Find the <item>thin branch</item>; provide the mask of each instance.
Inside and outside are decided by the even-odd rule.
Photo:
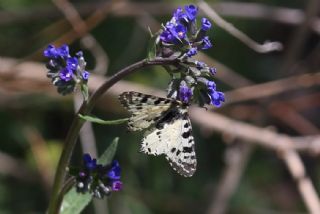
[[[66,18],[72,26],[75,32],[80,36],[82,36],[80,40],[83,46],[87,49],[91,51],[91,52],[94,56],[96,60],[96,65],[94,70],[92,71],[95,73],[97,72],[101,74],[105,74],[107,70],[108,64],[108,57],[107,55],[101,46],[96,40],[90,33],[88,33],[90,29],[87,27],[86,22],[82,19],[80,15],[74,6],[67,0],[52,0],[53,2],[60,11],[64,14]]]
[[[296,60],[303,48],[303,46],[306,40],[310,34],[310,29],[309,27],[314,19],[316,18],[318,13],[320,9],[320,1],[318,0],[309,0],[307,4],[305,19],[303,21],[300,25],[298,29],[294,32],[291,40],[288,45],[288,47],[286,51],[286,55],[283,61],[283,63],[280,69],[283,72],[288,72],[292,66],[294,66]]]
[[[257,52],[262,53],[266,53],[274,51],[280,51],[284,48],[280,42],[266,42],[263,44],[259,44],[242,32],[236,28],[230,23],[229,23],[216,13],[214,9],[209,6],[204,0],[198,0],[198,5],[201,10],[212,20],[219,26],[238,39],[246,45]]]
[[[283,118],[282,123],[284,120],[286,124],[293,124],[290,126],[296,130],[298,130],[299,134],[306,135],[314,135],[320,133],[320,131],[318,127],[310,120],[306,119],[301,113],[297,112],[294,106],[295,105],[289,105],[285,102],[278,101],[274,101],[267,107],[268,108],[271,115],[277,118]],[[282,116],[285,115],[285,117]]]
[[[240,142],[227,148],[225,152],[225,167],[222,175],[218,183],[218,188],[215,192],[212,202],[207,212],[209,214],[221,214],[226,213],[228,203],[230,199],[236,190],[246,167],[252,151],[252,145],[246,144]]]
[[[257,3],[245,2],[220,2],[218,3],[211,3],[210,6],[223,16],[244,18],[269,20],[272,21],[290,25],[300,25],[305,19],[304,11],[297,9],[272,6]],[[41,6],[22,9],[15,11],[0,11],[0,25],[7,25],[22,22],[33,22],[42,19],[56,19],[61,18],[61,14],[53,7]],[[147,2],[130,2],[120,11],[112,9],[111,14],[118,17],[127,17],[140,16],[139,12],[131,8],[139,8],[155,16],[167,15],[172,13],[173,9],[177,7],[178,5],[159,2],[155,2],[151,3]],[[94,11],[103,5],[103,1],[91,1],[89,2],[78,3],[74,5],[81,15],[86,16],[90,15]],[[319,34],[320,32],[320,19],[315,17],[310,24],[310,28],[315,32]]]
[[[270,130],[256,127],[245,123],[232,120],[226,117],[212,112],[208,113],[198,108],[190,108],[190,115],[193,122],[200,123],[218,131],[247,141],[252,143],[261,145],[279,152],[287,165],[290,172],[297,183],[300,193],[309,212],[315,214],[320,213],[320,204],[318,196],[314,187],[311,182],[310,178],[306,175],[303,163],[301,159],[293,149],[294,141],[289,137],[285,135],[281,135]]]
[[[227,97],[228,101],[226,105],[234,104],[234,103],[247,101],[259,99],[264,98],[286,92],[292,90],[308,88],[319,85],[320,83],[320,73],[310,73],[297,76],[276,80],[270,82],[248,86],[236,89],[225,93],[226,97]]]
[[[82,37],[85,36],[86,32],[90,31],[100,23],[104,20],[105,16],[111,11],[113,10],[117,10],[122,7],[123,7],[124,4],[120,2],[121,3],[116,3],[110,2],[108,1],[96,9],[90,16],[85,19],[83,24],[86,26],[86,31],[80,30],[77,31],[73,29],[70,30],[51,43],[59,45],[66,43],[70,43],[74,41],[74,40]],[[41,47],[36,51],[23,59],[25,60],[30,59],[39,58],[43,57],[42,52],[45,47]]]
[[[213,65],[218,71],[215,77],[222,82],[233,88],[239,88],[254,84],[254,83],[234,70],[222,63],[216,60],[202,52],[199,52],[197,56],[198,59],[205,62],[208,64]]]
[[[282,152],[281,156],[286,164],[292,176],[298,187],[298,189],[304,200],[306,206],[311,214],[319,214],[320,212],[320,207],[319,198],[310,178],[306,175],[304,164],[299,156],[296,151],[292,150],[289,149]]]
[[[294,143],[293,147],[296,151],[303,152],[307,152],[314,155],[319,155],[320,153],[320,135],[314,135],[316,136],[301,137],[297,137],[293,139]]]

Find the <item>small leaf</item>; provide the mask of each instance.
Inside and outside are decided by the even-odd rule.
[[[75,187],[72,187],[67,193],[64,197],[61,208],[61,214],[78,214],[89,204],[92,199],[92,195],[88,193],[83,194],[77,192]],[[119,138],[117,136],[112,142],[111,144],[102,155],[98,160],[98,163],[101,164],[105,165],[106,164],[110,164],[114,157],[117,147]]]
[[[111,120],[109,121],[103,120],[99,118],[91,116],[85,115],[83,115],[79,114],[78,116],[82,119],[87,121],[100,124],[105,125],[115,125],[124,123],[128,121],[130,119],[128,118],[121,119],[115,120]]]
[[[148,31],[151,37],[155,37],[154,36],[150,27],[148,25]]]
[[[75,187],[73,187],[64,197],[61,208],[61,214],[78,214],[89,204],[92,199],[92,195],[88,193],[86,194],[82,194],[77,192]]]
[[[148,48],[148,60],[151,60],[155,58],[156,56],[157,39],[158,37],[157,35],[153,35],[150,39],[149,41]]]
[[[107,165],[105,164],[110,164],[112,160],[114,157],[115,153],[117,149],[119,137],[116,137],[112,142],[111,144],[100,157],[98,160],[98,163],[100,164]]]
[[[81,85],[81,92],[83,96],[85,101],[87,101],[89,97],[89,90],[87,84],[83,83]]]

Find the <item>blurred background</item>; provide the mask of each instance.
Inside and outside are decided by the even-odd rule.
[[[138,152],[143,133],[128,133],[124,125],[114,126],[86,125],[83,129],[72,159],[72,164],[80,164],[83,150],[97,157],[108,147],[114,137],[120,137],[116,158],[121,163],[124,189],[106,200],[96,201],[88,206],[84,213],[151,214],[206,213],[210,214],[229,213],[308,213],[320,207],[317,195],[320,190],[319,140],[320,114],[319,68],[320,60],[320,0],[302,0],[194,1],[162,0],[157,1],[101,0],[0,0],[0,213],[44,213],[48,204],[54,172],[63,146],[63,142],[80,100],[79,96],[60,96],[46,77],[45,59],[41,54],[48,44],[70,44],[72,54],[82,49],[88,62],[88,68],[93,74],[89,81],[90,91],[95,90],[110,75],[122,68],[146,57],[149,38],[148,26],[153,33],[159,30],[161,24],[169,20],[175,8],[192,3],[201,5],[200,14],[211,19],[215,27],[209,33],[214,47],[199,55],[199,59],[217,68],[216,82],[219,89],[226,93],[226,104],[212,113],[210,108],[191,111],[198,163],[197,171],[192,178],[181,177],[172,170],[164,157],[151,157]],[[153,94],[163,94],[170,78],[162,67],[150,67],[134,74],[117,84],[100,100],[93,113],[104,119],[124,118],[127,114],[117,100],[117,95],[123,91],[132,90]],[[213,11],[253,40],[244,40],[227,27],[216,25]],[[283,135],[287,136],[295,162],[286,156],[280,140]],[[268,46],[259,45],[267,41],[276,41],[282,44],[283,50],[269,51]],[[311,185],[311,190],[298,185],[303,176]],[[306,174],[299,177],[295,172],[295,167],[301,165]]]

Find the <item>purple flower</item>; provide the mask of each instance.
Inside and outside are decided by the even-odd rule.
[[[122,189],[123,183],[121,181],[117,180],[115,181],[113,181],[112,184],[112,190],[115,191],[120,191]]]
[[[67,63],[66,67],[71,70],[75,71],[77,69],[78,63],[78,59],[75,57],[69,57],[66,61],[66,65]]]
[[[76,186],[77,192],[83,193],[90,192],[94,197],[101,198],[105,196],[109,196],[112,191],[121,191],[123,184],[120,180],[120,171],[121,171],[119,163],[115,160],[110,164],[97,164],[97,160],[93,158],[88,154],[83,154],[83,166],[78,170],[71,174],[75,176],[76,182]]]
[[[190,4],[192,5],[189,5],[185,6],[185,8],[186,14],[188,18],[190,21],[194,21],[196,17],[198,12],[198,8],[194,5]]]
[[[190,100],[193,94],[191,89],[189,87],[185,86],[180,86],[179,93],[179,99],[184,103],[189,103]]]
[[[196,67],[199,69],[201,69],[207,66],[204,62],[198,61],[196,61]]]
[[[85,71],[82,73],[82,77],[84,80],[88,80],[88,79],[90,75],[91,74],[87,71]]]
[[[164,42],[169,43],[173,42],[174,36],[167,30],[163,31],[160,35],[160,40]]]
[[[78,58],[83,57],[83,52],[82,51],[78,51],[76,54],[76,55]]]
[[[208,81],[206,85],[207,85],[207,87],[210,92],[216,90],[216,86],[215,82],[211,81]]]
[[[197,48],[190,48],[186,54],[188,57],[191,57],[197,54]]]
[[[202,48],[203,50],[211,48],[212,46],[211,42],[208,36],[207,36],[203,38],[202,41]]]
[[[201,29],[204,31],[206,31],[210,29],[212,25],[211,24],[211,23],[208,19],[204,18],[202,18],[201,21]]]
[[[45,57],[52,58],[57,58],[58,54],[57,50],[56,49],[53,45],[48,45],[48,46],[44,51],[43,53]]]
[[[210,91],[209,95],[211,100],[211,104],[217,107],[220,107],[223,101],[224,103],[225,99],[225,98],[223,93],[215,90],[210,90],[209,93]]]
[[[112,162],[112,165],[110,171],[108,173],[108,177],[113,180],[117,180],[121,178],[120,177],[121,169],[119,164],[118,161],[117,162],[116,160]]]
[[[45,65],[49,70],[47,73],[47,77],[51,78],[53,83],[57,88],[58,93],[64,95],[69,94],[75,91],[76,87],[86,84],[89,77],[89,73],[85,69],[86,63],[82,52],[80,51],[74,56],[70,56],[69,52],[69,48],[67,45],[63,45],[60,47],[56,47],[53,45],[49,45],[43,52],[44,56],[49,57],[49,62]],[[85,87],[80,87],[83,92]]]
[[[72,70],[67,68],[65,68],[61,70],[59,75],[61,80],[65,81],[66,82],[67,82],[73,79],[74,74]]]
[[[90,158],[92,157],[88,154],[84,154],[83,157],[84,164],[86,169],[89,170],[95,170],[97,167],[96,159]]]
[[[58,50],[58,54],[59,52],[60,56],[65,57],[69,57],[69,46],[65,44],[63,45],[59,48],[57,48]]]
[[[47,45],[49,46],[45,49],[43,53],[45,57],[52,58],[56,59],[60,57],[65,58],[69,56],[69,47],[66,45],[62,45],[61,47],[57,48],[53,45]]]
[[[172,33],[175,37],[180,39],[180,40],[185,38],[186,36],[186,28],[181,24],[179,24],[174,27],[174,31]]]
[[[175,38],[179,40],[183,39],[184,37],[185,39],[186,33],[186,29],[182,24],[178,24],[176,25],[170,22],[166,24],[166,29],[170,32],[174,39]]]
[[[212,75],[215,75],[217,71],[217,69],[213,67],[211,67],[210,66],[209,71]]]
[[[180,41],[186,37],[186,29],[182,24],[178,24],[176,25],[170,22],[169,21],[166,25],[166,30],[164,31],[160,34],[160,38],[162,41],[167,43],[176,42]]]
[[[180,21],[185,20],[183,21],[188,21],[188,17],[186,13],[184,13],[182,8],[180,7],[176,9],[173,15],[173,17],[174,17],[176,21]]]
[[[79,173],[79,177],[82,178],[87,176],[88,175],[84,172],[82,171],[80,172]]]

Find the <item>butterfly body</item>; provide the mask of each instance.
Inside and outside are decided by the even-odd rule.
[[[141,152],[155,156],[164,155],[169,162],[173,169],[183,176],[189,177],[193,175],[196,169],[196,160],[194,144],[194,140],[192,134],[192,129],[190,120],[188,114],[188,105],[185,104],[179,101],[168,98],[163,98],[136,92],[124,92],[118,97],[121,103],[132,115],[129,120],[128,125],[129,130],[134,131],[149,128],[144,137],[141,144]]]

